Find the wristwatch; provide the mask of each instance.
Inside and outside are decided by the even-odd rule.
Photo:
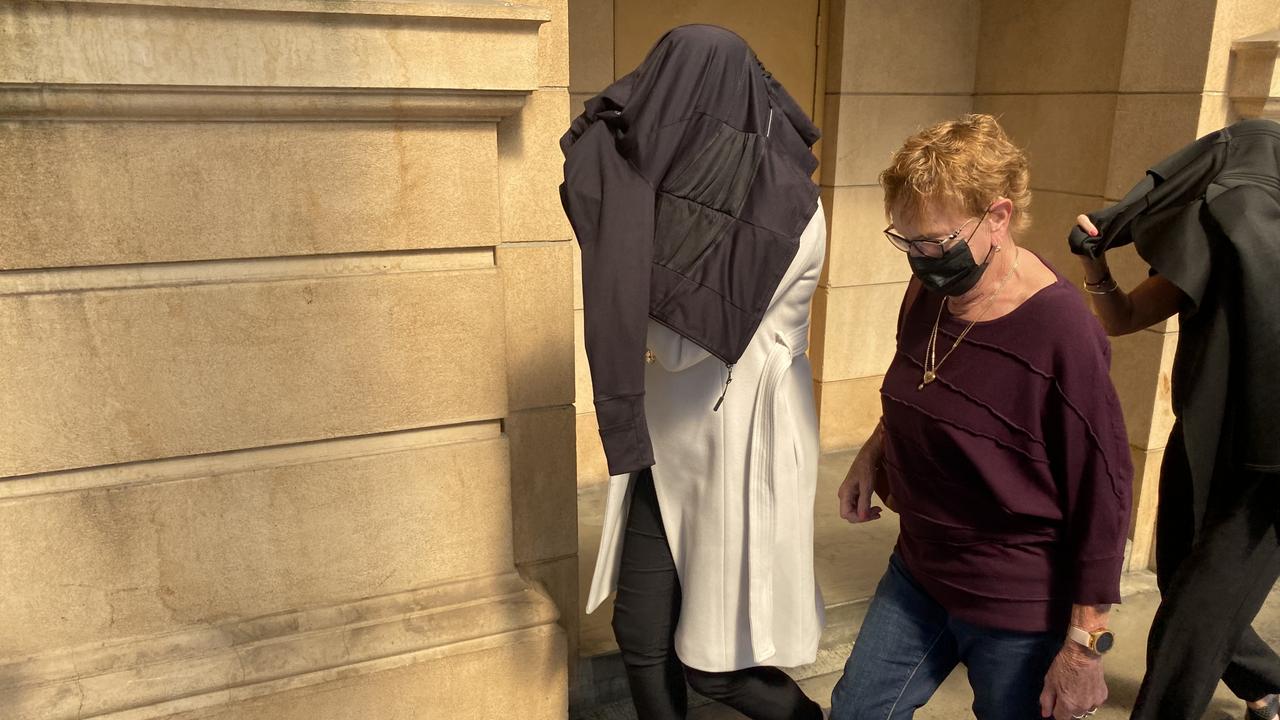
[[[1091,632],[1075,626],[1070,626],[1068,634],[1069,638],[1093,652],[1099,655],[1104,655],[1114,647],[1115,637],[1113,633],[1105,628],[1097,631]]]

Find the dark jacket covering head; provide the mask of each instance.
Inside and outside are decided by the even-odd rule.
[[[764,69],[749,46],[737,34],[711,25],[692,25],[674,29],[661,38],[639,67],[587,102],[560,142],[565,158],[561,200],[581,246],[586,340],[600,431],[611,475],[632,472],[654,464],[643,407],[645,337],[650,316],[696,343],[730,366],[744,353],[798,247],[800,236],[816,208],[818,189],[810,177],[818,164],[810,149],[820,133],[783,87]]]
[[[1280,175],[1280,124],[1267,120],[1245,120],[1201,138],[1157,164],[1118,204],[1090,215],[1100,234],[1093,239],[1076,228],[1068,238],[1074,253],[1098,256],[1105,250],[1131,243],[1153,270],[1177,286],[1189,300],[1180,314],[1180,337],[1173,370],[1173,401],[1200,512],[1205,506],[1211,485],[1230,482],[1242,473],[1262,472],[1280,476],[1280,445],[1275,436],[1280,414],[1280,384],[1276,372],[1280,349]]]

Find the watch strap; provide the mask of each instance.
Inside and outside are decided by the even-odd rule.
[[[1085,630],[1073,625],[1069,627],[1068,637],[1075,642],[1093,651],[1093,639],[1092,634]]]

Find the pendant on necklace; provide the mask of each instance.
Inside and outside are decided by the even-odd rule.
[[[932,383],[936,378],[936,373],[931,370],[924,371],[922,382],[918,386],[917,390],[922,390],[926,385]]]

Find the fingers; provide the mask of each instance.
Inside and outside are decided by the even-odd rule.
[[[1052,717],[1056,720],[1078,720],[1083,716],[1087,716],[1088,708],[1082,709],[1077,708],[1072,704],[1066,702],[1060,698],[1056,702],[1056,706]]]
[[[1083,705],[1077,702],[1069,702],[1061,696],[1056,696],[1054,700],[1054,705],[1052,713],[1045,713],[1043,717],[1051,717],[1055,720],[1076,720],[1096,714],[1097,710],[1103,703],[1099,702],[1091,705]],[[1044,700],[1042,695],[1041,706],[1044,714]]]
[[[882,513],[882,508],[878,506],[871,506],[872,494],[869,487],[865,487],[865,483],[858,481],[851,470],[849,475],[841,485],[837,492],[839,507],[839,512],[842,519],[854,524],[879,519]]]
[[[1081,214],[1075,219],[1078,226],[1092,237],[1098,236],[1098,231],[1096,227],[1088,217],[1087,215]]]
[[[870,478],[863,478],[858,484],[857,509],[857,517],[859,522],[866,522],[879,519],[882,511],[881,507],[871,505],[873,498],[872,483]]]
[[[861,520],[866,520],[869,514],[871,505],[871,493],[865,483],[858,483],[857,507],[857,517]]]
[[[1042,692],[1039,699],[1040,705],[1040,714],[1042,718],[1054,717],[1055,694],[1047,685]]]
[[[854,502],[852,495],[856,490],[856,486],[851,477],[846,477],[845,481],[841,484],[837,494],[839,511],[841,518],[847,521],[853,522]]]

